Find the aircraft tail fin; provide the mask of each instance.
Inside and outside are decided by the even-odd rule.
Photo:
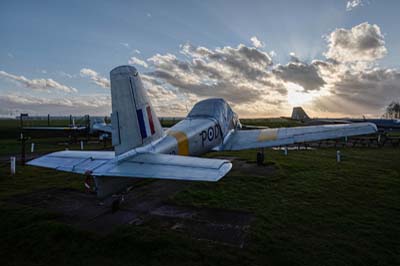
[[[113,127],[112,140],[116,155],[121,154],[133,148],[147,144],[159,138],[163,135],[163,130],[144,88],[137,70],[132,66],[126,65],[114,68],[110,73],[112,105],[112,113],[111,118]]]
[[[301,121],[306,121],[310,120],[310,118],[306,113],[302,107],[294,107],[292,111],[291,119]]]

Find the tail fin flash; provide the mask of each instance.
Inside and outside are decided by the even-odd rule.
[[[302,107],[294,107],[292,112],[291,119],[296,120],[302,121],[306,121],[310,120],[310,118],[303,109]]]
[[[161,137],[163,133],[162,128],[158,119],[144,89],[142,82],[135,67],[131,66],[121,66],[114,68],[110,73],[112,105],[112,121],[113,129],[112,140],[116,155],[123,153],[134,148],[148,143]]]

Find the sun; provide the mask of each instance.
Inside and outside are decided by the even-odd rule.
[[[287,98],[288,103],[292,106],[294,107],[296,106],[300,106],[306,104],[310,102],[317,96],[316,93],[310,92],[305,92],[304,88],[301,86],[297,84],[293,83],[289,83],[288,82],[286,87],[288,91]]]

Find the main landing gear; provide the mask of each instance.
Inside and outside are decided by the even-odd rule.
[[[113,213],[117,212],[120,208],[121,203],[124,202],[125,199],[123,194],[115,196],[118,197],[112,201],[111,208],[111,212]]]
[[[106,205],[106,206],[110,204],[111,210],[112,214],[113,213],[117,212],[120,208],[121,203],[125,201],[124,193],[126,193],[130,190],[127,189],[127,190],[119,194],[116,194],[109,198],[104,201],[102,200],[98,203],[101,205]],[[85,177],[84,185],[86,193],[91,194],[96,194],[97,192],[96,182],[95,182],[93,174],[92,176],[92,171],[88,170],[85,173],[86,179]]]
[[[264,148],[261,148],[263,149],[259,149],[261,150],[257,152],[256,161],[258,166],[260,166],[264,165],[264,161],[265,157],[264,152]]]

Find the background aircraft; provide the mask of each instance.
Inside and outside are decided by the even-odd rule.
[[[28,114],[21,114],[20,118],[21,124],[21,129],[24,131],[53,131],[74,132],[80,132],[88,130],[90,117],[87,115],[84,116],[83,121],[79,121],[82,123],[77,124],[76,125],[75,120],[76,119],[71,116],[69,118],[70,121],[68,126],[50,126],[50,114],[47,119],[48,123],[48,126],[25,126],[24,123],[24,117],[28,117]]]
[[[30,165],[46,167],[64,171],[90,175],[94,177],[98,197],[103,198],[121,191],[131,184],[131,177],[170,179],[200,181],[217,181],[228,173],[233,165],[227,160],[194,157],[213,150],[218,151],[252,149],[285,145],[302,142],[356,135],[375,133],[377,129],[375,125],[370,123],[312,126],[306,127],[241,130],[241,122],[224,99],[209,99],[198,102],[184,119],[166,131],[163,130],[145,91],[137,70],[132,66],[118,66],[110,72],[112,104],[112,142],[115,151],[62,151],[49,154],[30,161]]]
[[[308,125],[312,125],[335,124],[341,124],[360,123],[369,122],[375,124],[380,132],[386,133],[392,131],[400,131],[400,119],[368,119],[364,118],[360,119],[348,118],[310,118],[307,114],[302,107],[294,107],[292,111],[291,119],[295,120],[300,121]]]

